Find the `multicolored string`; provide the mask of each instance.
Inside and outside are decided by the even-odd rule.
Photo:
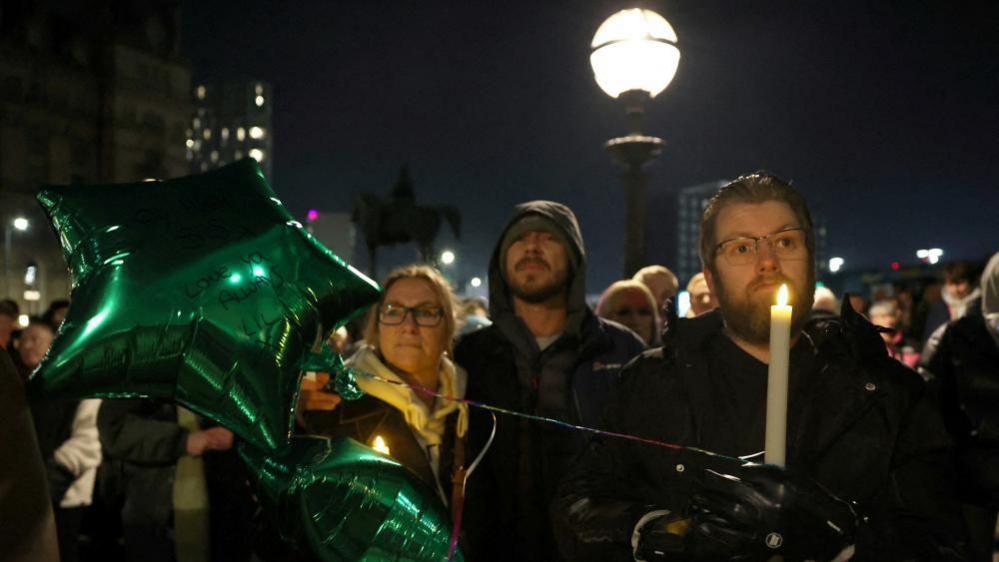
[[[406,383],[402,381],[386,379],[380,376],[352,369],[354,373],[376,381],[408,388],[416,392],[429,396],[459,403],[497,413],[553,425],[569,429],[586,432],[607,437],[617,438],[673,450],[690,451],[721,459],[743,463],[745,459],[725,455],[696,447],[680,445],[636,436],[622,433],[607,431],[569,423],[564,421],[520,412],[470,400],[446,395],[433,391],[425,387]]]

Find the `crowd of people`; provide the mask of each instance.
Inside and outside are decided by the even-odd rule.
[[[559,202],[533,201],[518,205],[498,239],[489,264],[489,300],[458,299],[442,273],[427,265],[402,266],[380,281],[384,292],[362,323],[332,333],[329,344],[358,372],[363,398],[346,401],[332,391],[328,373],[305,373],[295,414],[298,434],[355,438],[404,464],[462,522],[461,547],[469,561],[645,560],[873,560],[993,560],[999,486],[999,253],[985,264],[951,262],[939,284],[882,286],[866,295],[839,296],[817,283],[813,223],[803,195],[777,176],[751,173],[723,186],[703,211],[699,248],[704,270],[685,282],[690,305],[681,318],[676,303],[682,282],[666,266],[650,266],[605,288],[594,308],[587,305],[585,244],[575,214]],[[18,382],[4,381],[3,431],[0,455],[38,456],[55,522],[0,542],[21,545],[24,560],[61,560],[266,561],[313,560],[302,545],[282,545],[254,500],[246,472],[233,452],[234,435],[173,404],[149,400],[18,401],[14,391],[41,362],[70,303],[63,301],[18,331],[16,304],[0,302],[0,341]],[[788,285],[793,306],[787,466],[762,465],[771,307],[779,284]],[[46,488],[25,466],[0,468],[0,517],[10,517],[11,495],[23,511],[33,490]],[[536,417],[497,416],[443,396],[464,398]],[[635,437],[593,436],[538,417]],[[30,426],[17,412],[30,406],[35,439]],[[473,458],[483,460],[466,480]]]

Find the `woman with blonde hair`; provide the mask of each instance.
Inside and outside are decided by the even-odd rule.
[[[437,398],[431,392],[458,398],[464,397],[467,374],[451,360],[456,325],[454,297],[449,284],[436,269],[423,265],[412,265],[393,270],[383,282],[381,299],[370,312],[364,333],[365,342],[346,363],[357,372],[357,383],[366,395],[355,401],[331,400],[325,408],[306,409],[300,419],[308,433],[332,437],[349,437],[380,450],[407,467],[437,493],[445,505],[451,505],[453,497],[462,493],[452,476],[464,463],[463,441],[468,425],[467,406],[454,401]],[[316,392],[303,383],[303,394]],[[306,401],[316,405],[315,396]]]
[[[634,331],[647,345],[653,345],[658,339],[659,316],[656,307],[656,300],[649,289],[641,282],[633,280],[622,280],[612,283],[602,294],[596,309],[597,316],[620,323]]]

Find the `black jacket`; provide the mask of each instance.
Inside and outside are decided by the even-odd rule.
[[[344,400],[333,412],[305,412],[305,433],[331,438],[348,437],[371,447],[375,436],[382,436],[390,450],[390,456],[411,471],[431,489],[437,490],[438,485],[449,502],[452,486],[451,478],[454,459],[457,412],[445,420],[445,431],[440,452],[439,479],[435,484],[432,469],[426,454],[400,411],[394,407],[370,395],[366,395],[356,400]]]
[[[564,334],[542,352],[531,333],[515,313],[499,263],[503,234],[492,258],[490,269],[490,315],[494,324],[464,337],[456,349],[456,362],[468,371],[467,398],[516,411],[534,414],[592,427],[598,425],[602,409],[622,366],[645,348],[637,335],[620,325],[597,318],[585,304],[585,252],[576,219],[566,207],[552,202],[533,202],[519,206],[507,229],[522,217],[532,213],[545,216],[563,230],[577,265],[568,287],[568,319]],[[466,495],[464,535],[468,559],[478,562],[490,560],[550,561],[559,559],[547,508],[571,460],[581,451],[586,441],[583,433],[508,416],[498,416],[495,441],[477,470],[469,479]],[[490,415],[474,407],[470,413],[469,462],[481,451],[493,427]]]
[[[45,474],[25,396],[23,385],[6,351],[0,348],[0,559],[11,562],[53,562],[59,560],[54,519]]]
[[[999,347],[990,335],[982,311],[975,311],[949,324],[940,339],[931,338],[922,361],[934,378],[930,384],[936,385],[941,409],[947,427],[957,444],[958,465],[961,470],[962,499],[969,503],[999,507]]]
[[[953,497],[949,439],[919,377],[899,363],[890,359],[876,330],[845,305],[842,320],[810,324],[794,351],[806,344],[814,375],[794,380],[795,356],[792,352],[792,384],[789,404],[788,467],[809,475],[842,498],[854,501],[867,520],[857,535],[855,560],[871,561],[960,559],[955,553],[965,537]],[[562,487],[555,511],[562,548],[575,559],[631,560],[631,533],[641,515],[660,508],[682,513],[707,468],[738,475],[738,464],[688,451],[678,451],[615,439],[595,439]],[[607,426],[612,430],[656,440],[713,450],[731,457],[762,450],[762,443],[745,443],[740,450],[717,450],[724,402],[711,388],[718,375],[707,368],[710,358],[703,352],[712,338],[723,338],[721,314],[714,312],[694,319],[682,320],[667,334],[665,346],[645,353],[626,368],[607,412]]]

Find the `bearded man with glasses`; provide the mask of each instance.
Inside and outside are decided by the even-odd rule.
[[[951,442],[919,376],[888,356],[874,326],[845,306],[841,318],[808,323],[815,285],[814,237],[811,217],[802,195],[781,178],[761,173],[744,176],[722,187],[707,205],[701,221],[700,249],[705,278],[721,307],[696,318],[669,321],[663,347],[646,352],[627,367],[604,415],[608,430],[695,448],[680,450],[609,438],[595,438],[562,485],[554,510],[563,555],[574,560],[768,560],[777,555],[786,560],[963,560],[965,534],[954,499]],[[787,284],[793,307],[786,467],[736,462],[736,458],[759,460],[764,446],[770,312],[779,285]]]

